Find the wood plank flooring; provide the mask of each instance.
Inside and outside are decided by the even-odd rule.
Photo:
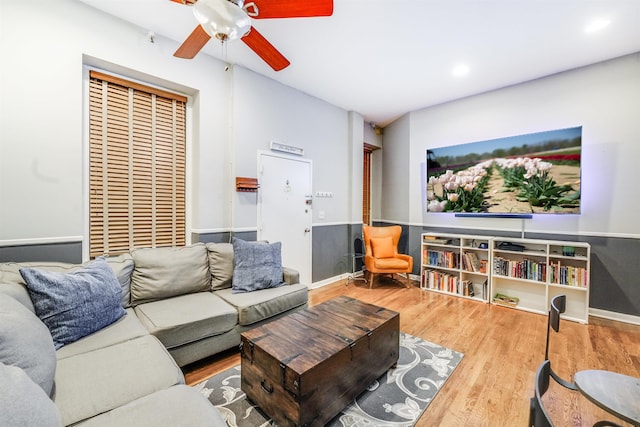
[[[415,282],[415,287],[405,288],[402,282],[382,278],[372,290],[360,281],[346,285],[344,280],[309,292],[311,306],[342,294],[400,312],[400,330],[461,352],[466,356],[417,423],[418,427],[439,426],[527,426],[529,412],[529,400],[533,393],[535,371],[544,358],[547,320],[545,316],[420,290]],[[562,320],[559,334],[552,333],[550,345],[550,359],[556,371],[565,378],[571,378],[576,371],[587,369],[607,369],[640,378],[640,326],[605,320],[591,317],[589,326]],[[544,399],[557,426],[589,426],[601,419],[615,420],[623,425],[627,425],[595,406],[579,394],[553,384]],[[232,350],[188,366],[184,369],[187,383],[192,385],[241,362],[237,351]]]

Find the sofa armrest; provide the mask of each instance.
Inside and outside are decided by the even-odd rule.
[[[282,267],[283,275],[283,279],[285,283],[290,285],[299,283],[299,273],[297,270],[290,268],[286,267]]]

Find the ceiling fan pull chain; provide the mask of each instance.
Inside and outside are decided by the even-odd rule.
[[[257,5],[253,2],[248,2],[250,3],[245,3],[244,8],[244,9],[248,16],[253,17],[257,17],[259,14],[259,10]]]
[[[221,40],[221,53],[224,62],[227,62],[227,45],[226,40]]]

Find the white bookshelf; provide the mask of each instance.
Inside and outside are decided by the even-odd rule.
[[[590,247],[589,243],[533,239],[525,239],[438,233],[423,233],[422,238],[421,289],[492,303],[496,294],[503,294],[518,300],[512,308],[547,315],[552,297],[561,294],[567,295],[567,306],[562,318],[582,323],[588,323],[590,276]],[[487,265],[485,269],[474,268],[469,261],[470,256]],[[464,286],[469,282],[473,284],[474,295],[469,295]]]
[[[422,235],[421,274],[421,288],[427,290],[485,302],[490,302],[490,270],[491,262],[490,239],[484,236],[426,233]]]
[[[551,298],[564,293],[567,297],[567,306],[562,318],[588,324],[589,289],[590,283],[590,244],[581,242],[555,241],[531,239],[508,239],[495,237],[492,241],[493,264],[491,274],[492,291],[494,295],[500,293],[519,298],[516,308],[542,314],[548,314]],[[502,247],[504,243],[518,245],[523,250],[515,250]],[[573,255],[566,254],[568,249]]]

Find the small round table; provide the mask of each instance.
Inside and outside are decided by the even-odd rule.
[[[609,371],[601,370],[587,370],[578,372],[574,376],[574,381],[579,391],[592,402],[603,409],[632,424],[640,426],[640,378],[633,377]]]

